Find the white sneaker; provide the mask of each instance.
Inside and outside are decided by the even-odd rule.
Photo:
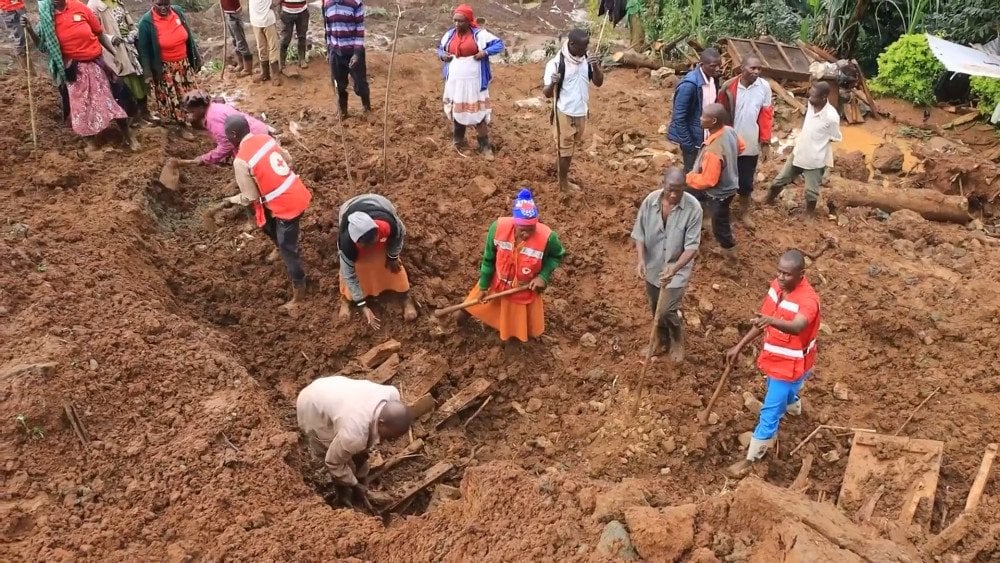
[[[753,437],[749,445],[746,460],[752,462],[760,460],[766,453],[775,440],[775,437],[765,440],[760,440]]]

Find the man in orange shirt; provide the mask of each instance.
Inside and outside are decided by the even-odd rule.
[[[740,353],[745,346],[763,334],[765,338],[757,366],[767,376],[767,391],[745,459],[729,467],[730,475],[738,477],[765,454],[775,439],[780,421],[786,412],[798,416],[803,412],[798,393],[805,381],[811,376],[817,356],[816,340],[821,322],[819,297],[805,277],[805,258],[799,250],[788,250],[777,263],[777,276],[772,282],[752,328],[739,343],[726,352],[727,362],[731,365],[737,361]]]
[[[705,107],[701,117],[701,125],[710,134],[698,155],[693,170],[686,175],[687,184],[692,190],[693,195],[701,201],[711,216],[713,235],[720,246],[730,268],[735,269],[738,265],[737,249],[731,226],[730,207],[739,186],[737,160],[745,145],[733,128],[727,125],[729,118],[722,104],[714,103]]]

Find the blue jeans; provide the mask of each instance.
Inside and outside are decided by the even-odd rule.
[[[812,370],[804,374],[797,381],[791,382],[776,379],[769,376],[767,378],[767,390],[760,413],[758,423],[753,433],[753,439],[767,440],[773,437],[777,432],[780,421],[786,412],[788,405],[792,404],[799,400],[798,393],[805,381],[812,375]]]

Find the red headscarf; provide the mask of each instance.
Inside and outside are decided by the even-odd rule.
[[[453,12],[453,16],[455,14],[462,15],[470,25],[470,28],[477,28],[478,26],[473,10],[471,6],[467,4],[463,4],[456,7]]]

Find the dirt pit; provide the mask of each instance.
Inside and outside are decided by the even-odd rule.
[[[680,370],[653,364],[637,416],[629,416],[650,318],[628,235],[639,203],[659,182],[659,167],[676,158],[656,129],[667,119],[669,93],[631,70],[614,70],[592,98],[591,139],[572,169],[585,191],[571,199],[557,193],[546,110],[515,107],[515,101],[537,96],[542,65],[498,66],[493,86],[495,163],[454,152],[440,109],[439,68],[424,55],[399,55],[390,103],[387,177],[383,181],[381,121],[352,117],[346,123],[348,179],[327,75],[317,64],[283,90],[231,78],[206,84],[211,90],[248,92],[238,103],[286,131],[292,119],[301,125],[303,145],[284,141],[315,198],[302,226],[306,270],[318,286],[303,314],[293,319],[278,310],[290,291],[281,263],[267,264],[270,243],[245,221],[206,225],[201,212],[232,191],[227,167],[185,170],[177,193],[153,185],[166,157],[190,158],[209,148],[208,139],[186,142],[161,130],[144,130],[138,155],[114,149],[86,158],[77,139],[58,122],[57,97],[44,79],[37,80],[40,149],[32,151],[18,76],[4,76],[0,128],[8,148],[0,197],[0,391],[6,419],[0,444],[0,560],[238,559],[595,560],[617,557],[597,550],[610,520],[626,526],[639,555],[650,560],[832,560],[918,560],[915,549],[959,514],[985,446],[997,434],[998,350],[998,248],[975,231],[913,219],[883,222],[866,209],[848,210],[835,219],[803,224],[783,207],[755,209],[756,231],[737,227],[741,275],[726,278],[709,235],[683,307],[690,347]],[[358,512],[332,508],[323,500],[323,480],[297,440],[293,398],[312,379],[344,370],[357,356],[391,338],[400,341],[400,376],[405,396],[430,374],[443,374],[431,390],[439,405],[480,377],[492,385],[479,401],[437,430],[424,421],[414,431],[426,443],[422,454],[388,471],[372,488],[395,497],[439,461],[454,468],[388,524]],[[776,455],[755,469],[761,481],[731,482],[721,470],[744,454],[738,437],[756,423],[742,395],[763,396],[764,384],[746,355],[715,406],[718,423],[702,429],[696,419],[722,370],[723,352],[746,330],[784,248],[814,248],[826,234],[841,241],[808,270],[825,308],[818,370],[804,390],[805,415],[784,421]],[[474,280],[484,232],[522,185],[533,187],[544,220],[559,232],[570,253],[547,293],[547,333],[539,342],[504,346],[479,326],[463,331],[432,319],[431,310],[462,300]],[[938,494],[927,525],[900,529],[855,528],[834,509],[851,437],[822,434],[790,458],[787,453],[820,423],[894,432],[925,397],[940,389],[906,426],[906,435],[945,441]],[[408,226],[405,260],[422,316],[403,324],[398,302],[375,305],[386,327],[372,332],[357,318],[339,325],[334,213],[344,199],[370,189],[393,199]],[[945,553],[976,561],[996,557],[997,483],[989,482],[976,526]],[[806,454],[816,456],[805,494],[818,505],[779,489],[792,483]],[[379,116],[389,57],[372,53],[369,71]],[[66,402],[74,405],[91,439],[85,448],[64,415]],[[624,484],[642,491],[617,504],[601,496]],[[383,459],[405,448],[405,439],[380,449]]]

